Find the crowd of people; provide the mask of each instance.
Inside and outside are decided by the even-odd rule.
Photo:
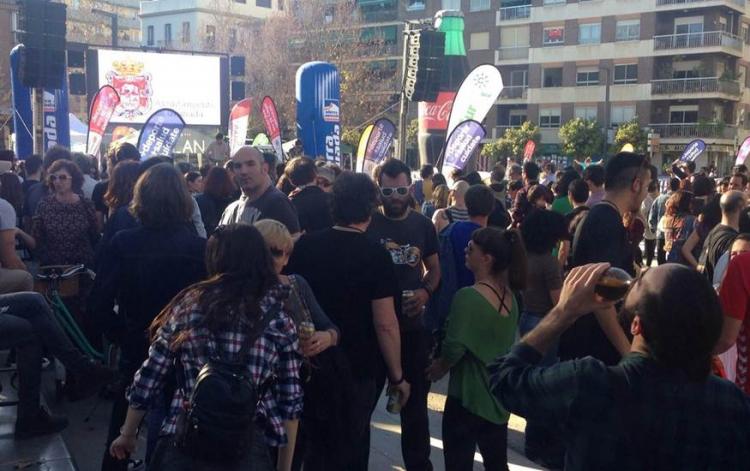
[[[400,414],[402,457],[407,470],[432,470],[428,398],[433,383],[449,375],[442,425],[444,464],[449,471],[472,470],[477,447],[487,470],[506,470],[509,414],[526,418],[525,455],[551,469],[742,469],[750,459],[748,351],[750,295],[750,217],[747,169],[740,165],[729,178],[717,179],[689,164],[673,167],[662,190],[659,172],[643,155],[622,152],[607,159],[606,164],[573,165],[560,171],[530,161],[496,165],[485,181],[478,172],[454,171],[447,177],[426,165],[415,175],[403,161],[388,158],[369,175],[345,171],[333,164],[300,156],[283,163],[251,146],[241,147],[229,158],[219,134],[210,163],[199,170],[163,157],[142,160],[135,146],[115,143],[105,155],[107,175],[99,175],[91,158],[57,147],[18,162],[10,151],[0,155],[0,348],[14,348],[20,377],[17,440],[63,430],[68,421],[39,406],[40,366],[43,352],[58,358],[68,370],[71,398],[86,398],[106,387],[114,399],[101,470],[126,470],[142,464],[134,456],[139,434],[146,436],[145,466],[155,470],[363,470],[369,465],[371,415],[385,390],[389,412]],[[102,365],[86,357],[69,341],[43,296],[33,292],[34,265],[85,265],[97,273],[93,282],[83,282],[71,305],[91,344],[100,349],[111,343],[120,351],[116,365]],[[614,301],[596,292],[597,283],[614,267],[631,275],[630,288]]]

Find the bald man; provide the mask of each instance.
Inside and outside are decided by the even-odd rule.
[[[262,153],[252,146],[243,146],[232,155],[231,163],[235,178],[242,191],[240,198],[225,209],[219,225],[243,222],[250,224],[262,219],[272,219],[283,223],[293,235],[300,231],[297,213],[294,207],[285,194],[275,187],[269,175],[270,168],[263,157]]]
[[[733,241],[739,233],[739,223],[741,212],[747,207],[747,197],[745,193],[741,191],[732,190],[725,193],[721,196],[720,203],[722,214],[722,221],[712,229],[706,237],[699,261],[698,269],[703,272],[709,281],[713,281],[714,269],[716,264],[720,258],[730,247]]]

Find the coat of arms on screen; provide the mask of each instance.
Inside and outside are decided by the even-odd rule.
[[[143,71],[145,64],[129,59],[119,61],[113,61],[111,70],[106,73],[107,82],[117,91],[120,97],[120,102],[115,111],[115,116],[126,119],[132,119],[147,115],[151,109],[152,101],[151,74]]]

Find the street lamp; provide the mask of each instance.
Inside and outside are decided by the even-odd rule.
[[[118,46],[118,17],[116,13],[111,12],[95,8],[94,7],[91,11],[92,13],[101,15],[110,18],[111,26],[111,44],[114,49]]]

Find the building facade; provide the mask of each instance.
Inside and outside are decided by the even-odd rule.
[[[750,101],[748,69],[748,21],[746,0],[522,0],[502,2],[495,12],[496,32],[489,40],[495,63],[504,76],[505,88],[488,125],[495,137],[527,120],[537,123],[542,129],[543,152],[549,154],[559,152],[558,128],[573,117],[595,119],[608,129],[610,139],[617,126],[634,118],[645,128],[660,136],[660,144],[655,150],[656,161],[672,161],[693,139],[702,139],[709,145],[698,165],[714,164],[723,169],[730,167],[738,144],[750,131]]]

